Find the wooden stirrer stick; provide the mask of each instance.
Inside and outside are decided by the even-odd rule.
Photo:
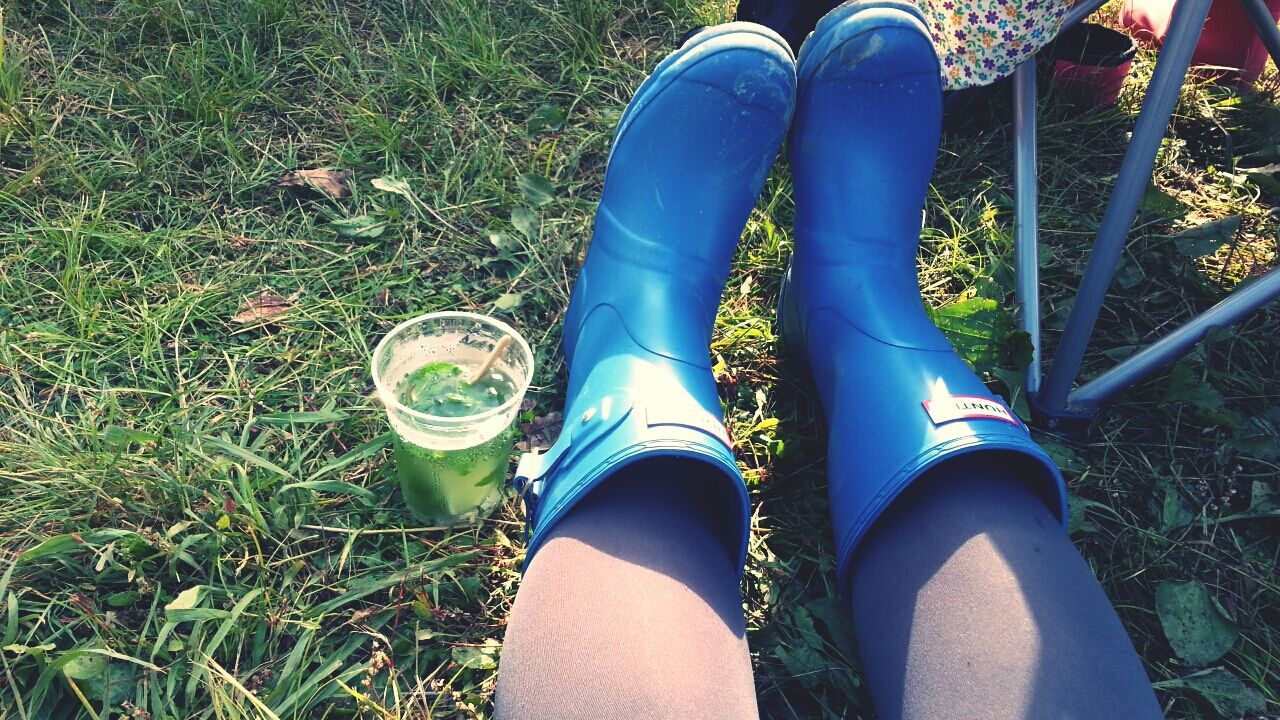
[[[484,378],[489,372],[497,360],[507,349],[513,340],[510,336],[503,336],[495,346],[484,362],[468,382],[468,384],[473,384],[478,382]]]

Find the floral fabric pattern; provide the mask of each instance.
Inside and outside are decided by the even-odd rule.
[[[944,88],[951,90],[989,84],[1010,75],[1021,61],[1031,56],[1057,35],[1064,17],[1073,3],[1067,0],[917,0],[928,22],[941,63]]]

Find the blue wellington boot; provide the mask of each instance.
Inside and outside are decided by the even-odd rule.
[[[894,498],[922,473],[961,455],[984,453],[994,465],[1016,467],[1065,521],[1065,489],[1058,470],[1011,411],[983,385],[930,320],[921,302],[916,267],[922,208],[936,156],[940,129],[941,93],[938,61],[923,19],[910,4],[876,0],[843,4],[823,18],[802,48],[798,64],[797,108],[789,148],[796,203],[795,249],[778,312],[788,350],[810,368],[823,405],[829,436],[828,474],[841,589],[848,591],[850,560],[859,541]]]
[[[574,288],[565,321],[563,346],[569,370],[564,429],[557,443],[545,453],[522,456],[514,483],[523,497],[531,530],[525,566],[531,561],[551,528],[600,482],[624,466],[646,458],[681,457],[702,463],[723,492],[724,517],[719,519],[731,557],[745,560],[749,514],[747,493],[732,453],[709,360],[709,340],[733,251],[787,131],[794,104],[795,62],[784,40],[766,28],[748,23],[731,23],[701,31],[663,61],[638,90],[621,118],[611,151],[589,251]]]

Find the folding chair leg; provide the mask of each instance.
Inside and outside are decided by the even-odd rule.
[[[1150,373],[1190,351],[1213,328],[1229,326],[1244,319],[1264,305],[1280,297],[1280,268],[1275,268],[1240,288],[1214,306],[1097,377],[1070,394],[1070,405],[1096,406],[1117,392],[1132,385]]]
[[[1177,5],[1146,96],[1101,225],[1065,329],[1039,393],[1031,397],[1033,408],[1049,428],[1055,428],[1064,420],[1093,413],[1089,408],[1068,408],[1068,395],[1077,376],[1088,343],[1152,172],[1156,156],[1178,98],[1194,50],[1211,4],[1211,0],[1181,0]]]
[[[1264,1],[1265,0],[1241,0],[1245,10],[1273,61],[1280,67],[1280,31]]]
[[[1023,61],[1014,72],[1014,88],[1013,117],[1015,140],[1014,151],[1015,227],[1015,291],[1019,328],[1028,334],[1032,345],[1032,358],[1026,370],[1025,391],[1030,394],[1038,391],[1041,377],[1041,353],[1038,254],[1038,186],[1036,149],[1037,135],[1037,103],[1035,58]]]

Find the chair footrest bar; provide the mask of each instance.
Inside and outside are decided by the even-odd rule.
[[[1068,397],[1068,405],[1096,406],[1120,391],[1131,386],[1153,372],[1191,351],[1214,328],[1230,326],[1243,320],[1268,303],[1280,297],[1280,268],[1275,268],[1237,289],[1215,305],[1072,392]]]

